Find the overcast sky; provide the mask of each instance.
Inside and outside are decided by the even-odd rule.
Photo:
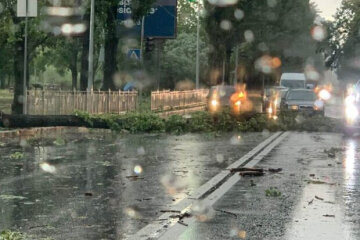
[[[342,0],[311,0],[314,2],[318,5],[318,10],[321,11],[320,15],[326,19],[330,20],[334,19],[332,17],[335,13],[337,8],[340,7]]]

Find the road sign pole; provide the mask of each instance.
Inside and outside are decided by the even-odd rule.
[[[196,59],[196,89],[199,89],[199,84],[200,72],[199,74],[200,68],[200,45],[199,47],[200,43],[200,4],[198,1],[197,18],[197,42]]]
[[[94,72],[93,65],[93,61],[94,43],[94,18],[95,4],[95,0],[91,0],[91,4],[90,23],[90,31],[89,42],[90,40],[89,46],[89,50],[88,73],[88,87],[87,89],[89,93],[93,88]]]
[[[24,64],[23,89],[23,114],[27,114],[27,60],[28,40],[28,0],[26,0],[25,9],[25,32],[24,55]]]
[[[239,58],[238,60],[239,56],[238,51],[239,50],[238,46],[236,46],[235,51],[236,51],[235,54],[235,68],[234,72],[235,70],[234,75],[234,84],[236,87],[238,80],[238,62]]]
[[[143,15],[142,19],[141,32],[141,38],[140,42],[141,40],[140,47],[140,59],[143,64],[143,50],[144,34],[144,26],[145,18]]]

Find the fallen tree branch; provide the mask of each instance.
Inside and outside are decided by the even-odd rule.
[[[214,209],[214,210],[219,212],[228,214],[234,216],[236,218],[237,218],[237,214],[227,211],[218,209]]]

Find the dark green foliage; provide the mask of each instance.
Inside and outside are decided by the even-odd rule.
[[[169,117],[165,123],[165,130],[166,132],[176,134],[180,134],[186,132],[188,126],[187,125],[187,121],[181,116],[177,115],[173,115]]]
[[[123,121],[122,125],[123,129],[127,130],[133,133],[142,132],[157,132],[164,131],[165,127],[165,123],[164,122],[157,114],[153,113],[132,113],[128,114],[122,119]]]
[[[263,114],[259,114],[249,113],[238,116],[234,115],[231,111],[226,109],[220,113],[212,115],[208,112],[196,112],[191,114],[191,118],[187,119],[178,115],[174,115],[165,120],[159,117],[157,114],[149,112],[141,113],[129,113],[125,115],[101,115],[97,116],[84,113],[75,113],[91,126],[95,124],[99,125],[104,125],[113,130],[118,132],[124,130],[128,131],[132,133],[164,132],[176,134],[180,134],[188,132],[198,133],[199,132],[228,132],[233,131],[248,132],[253,131],[257,132],[268,131],[272,132],[277,131],[301,131],[324,132],[339,132],[341,129],[341,122],[337,120],[331,119],[318,114],[317,115],[303,114],[296,112],[287,111],[280,113],[277,119],[269,119],[267,115]]]
[[[188,128],[189,132],[210,132],[214,130],[213,121],[213,119],[211,115],[207,112],[195,112],[197,113],[193,113],[192,116],[191,121],[190,119]]]

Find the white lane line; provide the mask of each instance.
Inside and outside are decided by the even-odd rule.
[[[190,196],[184,199],[177,204],[172,207],[172,210],[182,211],[183,212],[190,207],[192,203],[200,198],[220,184],[232,174],[229,170],[222,170],[222,171],[202,186]],[[152,223],[146,226],[128,239],[138,240],[139,239],[154,239],[158,238],[166,231],[168,227],[173,226],[177,222],[169,217],[174,213],[163,213],[158,219],[158,221]],[[283,132],[279,132],[274,134],[260,144],[234,163],[227,167],[227,169],[235,168],[239,167],[248,161],[267,146],[270,144],[278,143],[279,137]],[[287,132],[281,136],[281,140],[285,134],[287,137]],[[162,219],[168,219],[166,220],[160,220]]]
[[[211,206],[229,191],[241,178],[240,174],[235,174],[229,178],[224,184],[209,195],[209,196],[202,200],[201,204],[205,206]],[[288,136],[288,131],[278,138],[267,147],[261,152],[252,160],[243,167],[254,167],[278,145],[284,138]],[[188,228],[183,225],[176,222],[173,226],[168,228],[168,229],[164,234],[160,236],[159,240],[175,239],[174,236],[178,237]],[[197,218],[193,217],[184,219],[183,222],[189,226],[195,222]],[[192,207],[190,206],[187,208],[189,209]]]

